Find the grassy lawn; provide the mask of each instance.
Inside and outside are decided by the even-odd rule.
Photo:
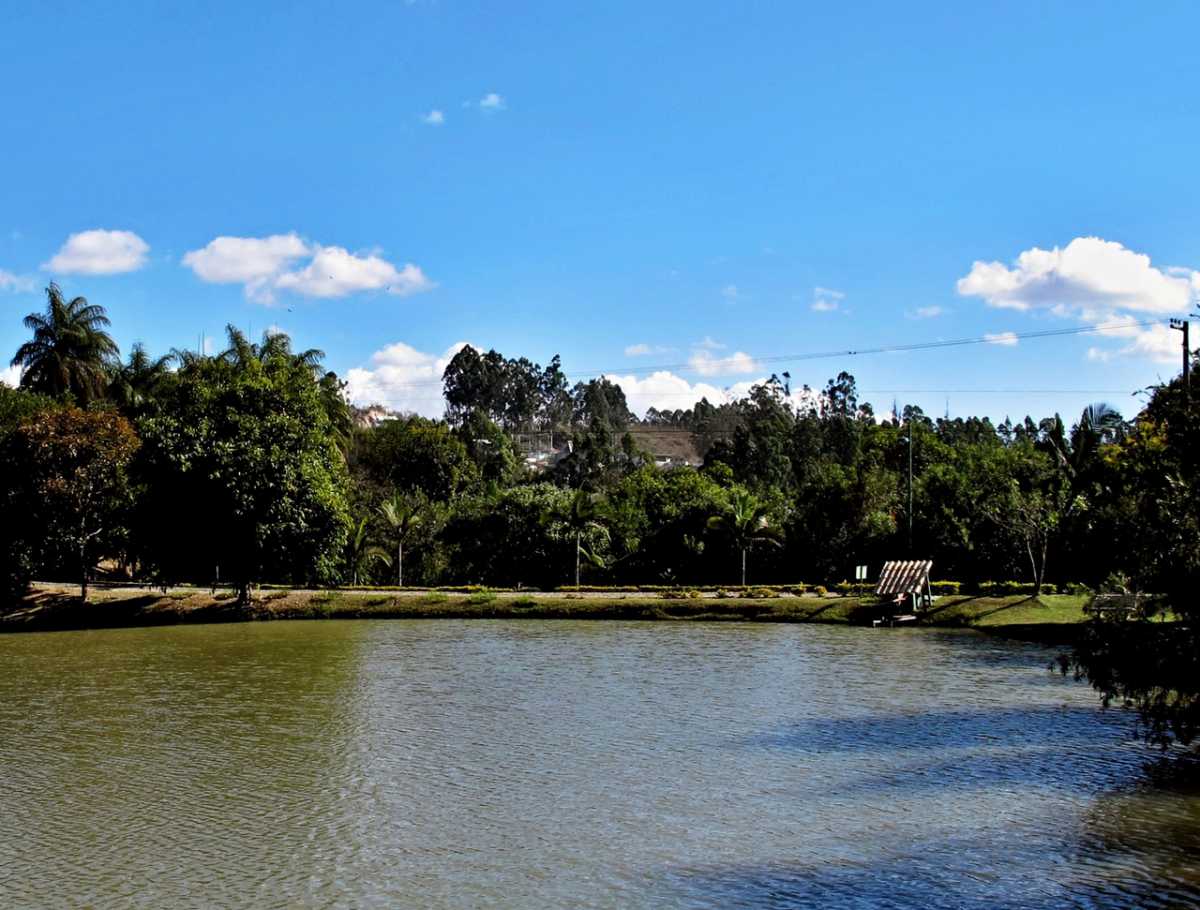
[[[229,592],[215,594],[203,589],[174,589],[166,594],[138,589],[97,590],[88,604],[81,604],[72,589],[43,586],[9,611],[0,613],[0,631],[139,625],[162,623],[338,618],[492,618],[819,623],[869,626],[883,611],[872,599],[851,597],[782,596],[766,598],[669,598],[652,592],[605,596],[571,594],[507,593],[382,592],[273,590],[260,592],[249,606],[238,606]],[[919,626],[973,628],[994,632],[1028,630],[1045,633],[1066,629],[1085,620],[1083,596],[1049,595],[1036,600],[1025,596],[996,597],[948,596],[938,598]]]

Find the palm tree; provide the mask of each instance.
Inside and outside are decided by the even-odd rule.
[[[397,587],[403,587],[403,550],[405,542],[425,523],[427,502],[422,494],[404,495],[398,493],[379,507],[379,513],[390,528],[397,543],[396,556],[397,578]]]
[[[369,537],[370,532],[369,517],[365,516],[352,526],[352,532],[347,543],[347,559],[350,565],[352,578],[351,582],[352,586],[357,586],[360,569],[368,566],[376,560],[390,566],[390,559],[386,551],[370,542]]]
[[[301,352],[293,352],[290,337],[285,333],[277,331],[264,332],[261,344],[253,344],[242,331],[230,323],[226,328],[229,347],[219,355],[218,359],[232,366],[244,368],[252,362],[265,364],[276,358],[282,358],[296,365],[301,365],[313,371],[315,377],[319,379],[323,372],[321,364],[325,356],[323,351],[311,348]]]
[[[729,511],[710,517],[707,524],[709,528],[725,531],[731,538],[741,557],[741,586],[746,586],[747,551],[756,543],[765,543],[777,547],[781,545],[773,529],[769,528],[767,522],[767,507],[759,502],[753,494],[743,490],[734,490],[731,495]]]
[[[83,296],[66,301],[59,286],[53,282],[46,288],[47,304],[45,313],[31,313],[23,321],[35,336],[19,348],[10,365],[24,368],[20,387],[54,396],[70,392],[82,405],[102,397],[106,388],[109,370],[115,366],[119,353],[117,345],[105,330],[111,324],[102,306],[89,304]]]
[[[592,552],[584,549],[582,542],[584,535],[592,531],[598,531],[607,536],[607,530],[602,522],[608,513],[603,500],[582,490],[576,490],[569,504],[559,517],[573,536],[575,556],[574,567],[574,584],[577,588],[580,583],[581,557],[586,556],[590,562],[598,565],[602,564],[600,558]]]
[[[127,412],[140,410],[153,398],[170,370],[171,354],[151,359],[141,342],[136,342],[130,351],[127,362],[114,370],[108,391],[109,396],[119,408]]]

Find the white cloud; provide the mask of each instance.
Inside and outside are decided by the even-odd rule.
[[[1081,237],[1073,240],[1064,248],[1045,250],[1035,247],[1020,253],[1012,269],[999,262],[976,261],[968,274],[956,283],[959,295],[981,297],[990,306],[1023,310],[1053,308],[1064,314],[1084,307],[1096,310],[1126,309],[1141,313],[1163,314],[1184,311],[1200,290],[1200,273],[1190,269],[1171,268],[1164,272],[1152,266],[1149,256],[1129,250],[1120,244],[1095,237]]]
[[[107,275],[136,271],[145,264],[150,246],[135,233],[129,231],[94,229],[71,234],[55,256],[41,266],[44,270],[65,274]]]
[[[818,286],[813,288],[813,301],[810,307],[814,312],[832,312],[838,310],[841,302],[845,297],[845,293],[834,289]]]
[[[1122,244],[1095,237],[1079,237],[1060,249],[1045,250],[1034,247],[1019,254],[1012,269],[999,262],[975,262],[969,273],[956,283],[960,295],[979,297],[989,306],[1029,311],[1044,310],[1056,316],[1111,326],[1100,334],[1131,340],[1122,348],[1106,351],[1095,346],[1086,355],[1094,361],[1116,354],[1145,357],[1166,362],[1171,331],[1164,325],[1134,326],[1119,323],[1183,312],[1200,297],[1200,271],[1182,267],[1155,268],[1147,255],[1126,248]]]
[[[741,295],[739,289],[736,285],[731,283],[723,287],[720,292],[723,297],[728,300],[735,300],[739,299]]]
[[[644,377],[632,375],[605,377],[621,386],[631,411],[642,416],[649,407],[665,410],[688,409],[704,397],[712,404],[722,404],[728,400],[727,393],[722,388],[704,382],[692,383],[669,371],[658,371]]]
[[[440,126],[445,123],[445,117],[443,112],[438,109],[433,109],[421,117],[422,121],[427,125]]]
[[[945,308],[935,305],[917,308],[909,314],[909,318],[916,319],[924,319],[935,318],[946,313]]]
[[[261,238],[218,237],[203,248],[186,254],[182,261],[203,280],[212,283],[241,283],[249,299],[262,303],[271,303],[277,290],[289,291],[305,296],[321,298],[340,298],[357,292],[382,290],[397,296],[405,296],[431,289],[434,285],[417,266],[410,263],[398,268],[376,253],[354,254],[341,247],[307,243],[294,233]],[[308,263],[300,269],[292,268],[307,257]]]
[[[28,292],[34,290],[36,286],[35,279],[31,276],[20,275],[8,271],[4,269],[0,269],[0,291],[23,292]]]
[[[294,233],[259,238],[223,236],[217,237],[203,248],[186,253],[182,261],[201,279],[210,283],[244,283],[247,298],[269,303],[272,298],[273,282],[289,265],[311,253],[310,246]]]
[[[711,336],[707,336],[700,341],[695,343],[693,346],[699,348],[705,348],[709,350],[720,350],[725,349],[727,345],[718,342],[711,338]]]
[[[442,393],[442,374],[449,362],[468,342],[458,342],[439,355],[424,353],[402,342],[395,342],[372,355],[369,366],[351,369],[346,373],[347,393],[351,402],[360,406],[381,404],[395,411],[416,413],[428,417],[441,417],[445,410],[445,402]]]
[[[735,351],[731,356],[715,357],[708,348],[697,348],[689,359],[689,366],[703,376],[730,375],[738,375],[756,372],[762,368],[747,352]]]
[[[4,368],[0,369],[0,384],[6,385],[12,388],[18,388],[22,373],[21,367],[17,366],[9,366]]]
[[[506,101],[502,96],[494,92],[489,92],[482,97],[478,102],[478,106],[485,111],[499,111],[506,108]]]
[[[341,247],[317,247],[310,263],[303,269],[282,274],[275,281],[275,287],[284,290],[290,290],[305,296],[324,298],[338,298],[362,291],[381,290],[397,296],[406,296],[432,289],[434,285],[417,266],[409,263],[399,269],[376,254],[356,255]]]
[[[1011,331],[996,333],[987,333],[983,336],[987,343],[1002,346],[1016,346],[1019,340],[1016,334]]]
[[[669,353],[675,349],[659,345],[652,345],[644,343],[628,345],[624,349],[625,356],[632,357]]]
[[[748,381],[740,382],[724,388],[705,382],[692,383],[670,371],[658,371],[644,377],[633,375],[609,375],[605,377],[620,386],[632,411],[641,416],[652,406],[659,410],[689,409],[702,399],[707,399],[711,404],[719,405],[746,397],[751,387],[766,382],[766,377]],[[819,403],[818,393],[802,388],[792,389],[789,401],[796,407],[803,408]]]

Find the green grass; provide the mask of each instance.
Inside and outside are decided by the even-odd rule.
[[[220,620],[249,620],[349,618],[490,618],[748,622],[817,623],[868,626],[885,612],[873,598],[781,596],[773,590],[760,597],[742,596],[665,598],[659,593],[646,592],[621,596],[543,595],[485,590],[459,593],[431,591],[417,595],[368,594],[342,590],[304,594],[275,590],[242,608],[203,593],[184,601],[147,595],[143,592],[120,592],[101,603],[80,605],[77,598],[60,594],[34,611],[0,614],[0,630],[28,628],[86,628],[108,624],[143,625],[152,622],[209,622],[219,613]],[[1069,636],[1088,617],[1083,613],[1084,595],[1047,595],[1037,599],[1023,596],[942,596],[920,620],[917,626],[963,628],[1048,640],[1056,636]]]

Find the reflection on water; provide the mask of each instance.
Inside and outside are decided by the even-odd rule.
[[[524,907],[1123,908],[1200,906],[1200,795],[1147,785],[1128,717],[1099,711],[1089,689],[1046,672],[1046,651],[967,635],[786,626],[537,622],[361,622],[184,627],[0,637],[0,906],[229,907]]]

